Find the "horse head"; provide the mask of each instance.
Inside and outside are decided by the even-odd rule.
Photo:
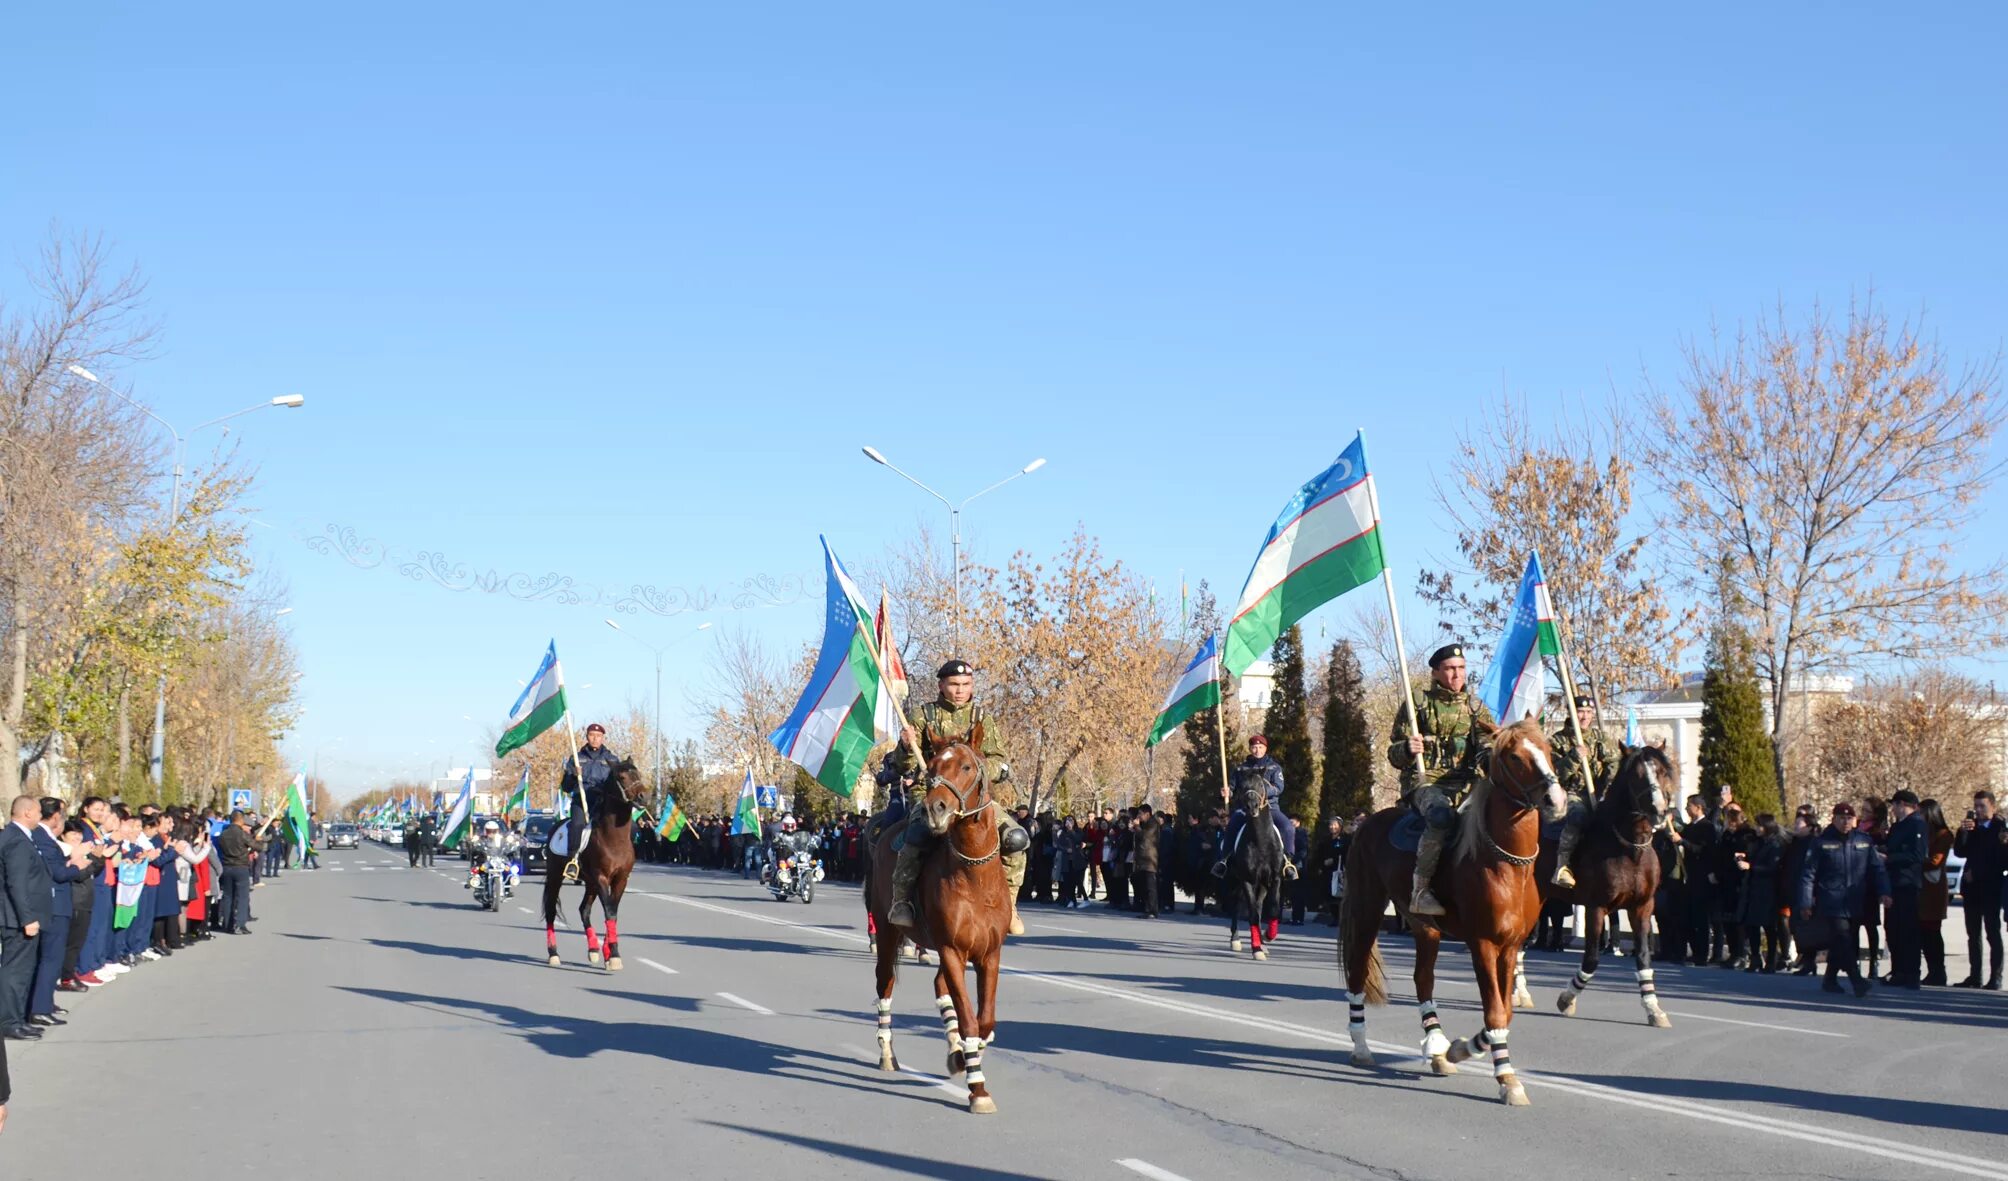
[[[1605,798],[1607,805],[1617,809],[1619,818],[1643,820],[1648,831],[1658,828],[1670,814],[1671,802],[1668,785],[1677,782],[1677,773],[1662,741],[1629,749]]]
[[[1567,812],[1567,798],[1554,771],[1551,746],[1539,726],[1529,719],[1482,732],[1491,743],[1482,757],[1482,769],[1487,779],[1502,790],[1505,797],[1519,810],[1538,809],[1544,821],[1557,821]]]
[[[920,807],[930,832],[937,837],[945,834],[956,820],[970,815],[990,805],[984,766],[975,749],[964,743],[955,743],[938,753],[928,765],[928,787]]]
[[[1243,795],[1243,807],[1245,815],[1251,820],[1257,816],[1267,814],[1266,797],[1265,791],[1260,786],[1252,786],[1245,789]]]
[[[605,785],[613,789],[625,802],[632,803],[644,797],[646,793],[645,780],[631,758],[621,758],[610,770]]]

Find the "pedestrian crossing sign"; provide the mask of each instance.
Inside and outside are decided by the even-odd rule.
[[[234,811],[240,810],[247,811],[252,810],[254,806],[254,792],[250,789],[240,789],[229,789],[229,808]]]

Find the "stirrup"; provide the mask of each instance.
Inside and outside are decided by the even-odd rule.
[[[1219,878],[1224,878],[1226,871],[1226,861],[1220,861],[1213,864],[1209,872],[1212,877]]]
[[[912,902],[907,900],[894,901],[888,913],[888,921],[894,925],[903,926],[914,926],[917,922],[917,917]]]
[[[1299,872],[1297,868],[1293,863],[1286,860],[1283,866],[1282,875],[1285,880],[1297,880],[1299,876]]]
[[[580,879],[578,858],[575,854],[567,864],[563,873],[563,882],[568,883],[577,883]]]
[[[1565,864],[1558,864],[1554,873],[1551,877],[1551,884],[1565,888],[1575,888],[1577,884],[1576,880],[1570,868]]]
[[[1431,916],[1441,916],[1445,914],[1445,909],[1426,885],[1418,885],[1413,892],[1410,907],[1411,914]]]

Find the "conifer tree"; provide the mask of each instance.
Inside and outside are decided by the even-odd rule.
[[[1322,774],[1319,798],[1320,817],[1340,816],[1349,822],[1355,813],[1372,808],[1374,746],[1370,740],[1366,711],[1366,689],[1359,659],[1348,641],[1341,640],[1333,646],[1325,687]]]
[[[1729,783],[1738,802],[1749,816],[1780,811],[1780,792],[1755,666],[1755,646],[1748,633],[1731,619],[1719,623],[1711,640],[1703,686],[1702,737],[1699,758],[1700,790],[1712,805],[1721,784]]]
[[[1284,813],[1302,824],[1313,823],[1318,796],[1316,784],[1316,760],[1309,733],[1309,707],[1301,627],[1293,625],[1279,637],[1271,652],[1274,680],[1263,731],[1269,742],[1269,754],[1282,766],[1285,790],[1278,804]]]

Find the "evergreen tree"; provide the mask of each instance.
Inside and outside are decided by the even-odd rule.
[[[1269,754],[1282,766],[1285,789],[1278,804],[1284,813],[1306,826],[1314,822],[1318,796],[1316,759],[1309,734],[1309,706],[1301,628],[1294,625],[1280,636],[1271,651],[1274,681],[1263,730],[1269,741]]]
[[[1222,807],[1222,756],[1219,735],[1223,728],[1228,737],[1230,754],[1240,731],[1233,678],[1221,669],[1222,716],[1217,723],[1214,710],[1202,710],[1183,723],[1184,744],[1183,766],[1177,789],[1177,809],[1180,815],[1206,816]],[[1195,638],[1219,632],[1218,607],[1206,580],[1201,580],[1193,591],[1190,634]]]
[[[1349,823],[1356,812],[1372,809],[1374,744],[1370,740],[1366,709],[1366,689],[1360,662],[1349,641],[1341,640],[1333,646],[1325,688],[1323,755],[1319,810],[1321,817],[1341,816]]]
[[[1780,812],[1780,791],[1755,668],[1755,645],[1749,633],[1730,619],[1719,623],[1711,640],[1703,686],[1702,736],[1699,758],[1700,790],[1711,805],[1721,784],[1728,783],[1747,816]]]

